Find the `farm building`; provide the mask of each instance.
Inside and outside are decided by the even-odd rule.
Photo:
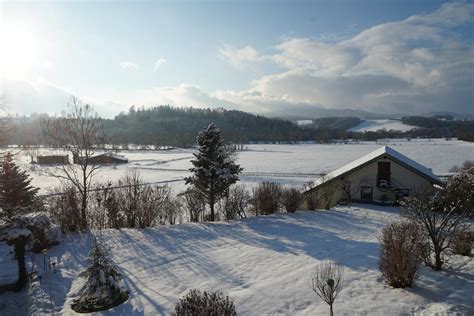
[[[44,165],[59,164],[69,164],[69,156],[67,155],[50,155],[46,156],[38,156],[37,159],[37,163],[40,164]]]
[[[406,196],[416,190],[442,184],[441,180],[433,174],[431,170],[400,153],[388,146],[384,146],[369,154],[350,163],[322,177],[316,185],[303,193],[308,197],[314,197],[310,200],[316,201],[317,207],[332,206],[342,201],[349,200],[367,203],[395,204],[401,197]]]
[[[88,160],[90,164],[117,164],[128,163],[128,159],[124,156],[116,154],[109,152],[102,154],[91,157]],[[83,157],[79,158],[80,157],[74,157],[74,163],[77,164],[80,159],[84,159]]]

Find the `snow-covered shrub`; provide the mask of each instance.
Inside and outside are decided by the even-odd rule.
[[[197,289],[192,289],[187,293],[185,297],[180,299],[176,305],[174,315],[177,316],[204,315],[209,316],[232,316],[237,315],[236,313],[234,304],[228,296],[224,296],[221,292],[213,292],[201,291]]]
[[[318,205],[318,197],[316,193],[316,192],[310,190],[315,186],[315,185],[314,181],[310,181],[306,183],[305,183],[303,187],[303,199],[305,206],[307,210],[316,210]]]
[[[468,229],[466,229],[466,230],[455,233],[451,242],[451,251],[455,254],[464,255],[462,256],[467,256],[471,255],[474,238],[474,232]]]
[[[455,165],[448,171],[453,172],[460,172],[464,170],[467,170],[473,167],[474,167],[474,160],[467,160],[463,162],[462,166]]]
[[[198,190],[192,188],[188,188],[187,190],[179,194],[181,198],[182,204],[185,210],[188,214],[190,222],[199,222],[203,221],[204,213],[206,209],[206,205],[205,200],[202,195]]]
[[[52,218],[60,227],[63,232],[74,232],[80,230],[81,225],[80,208],[80,198],[75,188],[73,187],[65,187],[62,189],[57,189],[49,199],[49,212]]]
[[[168,185],[158,186],[144,185],[139,172],[135,171],[129,171],[119,182],[120,188],[117,193],[119,201],[121,217],[123,213],[126,227],[135,227],[140,228],[151,227],[156,225],[173,224],[178,216],[178,210],[174,210],[169,207],[172,202],[171,190]]]
[[[302,199],[301,193],[297,189],[293,188],[284,188],[282,192],[282,204],[286,211],[292,213],[296,211],[300,206]]]
[[[305,194],[304,195],[304,199],[306,206],[307,209],[309,210],[313,210],[313,211],[317,209],[318,202],[317,195],[313,192],[309,192]]]
[[[112,182],[108,182],[107,184],[98,186],[93,194],[93,201],[91,201],[90,206],[91,211],[89,215],[90,226],[98,229],[107,228],[113,228],[117,229],[125,226],[125,217],[120,208],[120,203],[121,205],[119,190],[112,187]]]
[[[253,190],[252,202],[256,215],[266,215],[275,213],[279,210],[281,203],[281,199],[282,187],[280,184],[272,182],[262,182],[255,188]]]
[[[344,271],[343,267],[332,261],[324,261],[315,266],[312,276],[311,281],[311,287],[314,292],[325,302],[329,305],[330,309],[330,315],[333,316],[333,306],[334,302],[338,295],[343,289],[343,281]]]
[[[219,209],[220,213],[224,215],[225,220],[230,220],[240,218],[246,218],[246,213],[249,207],[250,201],[250,195],[244,185],[232,185],[229,189],[227,193],[219,202]]]
[[[380,237],[381,247],[381,253],[380,257],[379,268],[387,283],[396,288],[403,288],[412,286],[413,282],[417,275],[417,272],[422,260],[421,256],[421,252],[423,248],[424,240],[423,234],[418,225],[412,222],[397,222],[389,225],[384,228]]]
[[[434,261],[430,258],[430,266],[436,270],[441,270],[444,263],[444,256],[445,252],[450,246],[452,240],[456,233],[463,231],[466,224],[472,211],[474,195],[474,169],[471,174],[463,173],[455,176],[449,180],[445,188],[429,191],[425,189],[415,192],[408,197],[404,198],[400,203],[402,207],[401,211],[401,215],[417,223],[424,231],[425,235],[429,237],[431,247],[430,251],[433,253]]]
[[[22,215],[14,215],[5,222],[1,223],[3,224],[0,230],[0,241],[6,241],[8,245],[14,246],[14,252],[18,265],[18,279],[14,288],[15,292],[22,289],[26,283],[27,279],[27,273],[25,261],[26,246],[31,237],[32,233],[28,226],[30,222],[28,218]]]
[[[32,232],[32,237],[30,241],[31,246],[31,250],[36,253],[40,253],[43,249],[48,249],[52,246],[58,245],[60,243],[61,233],[59,226],[52,223],[50,219],[47,215],[39,213],[31,213],[26,215],[29,222],[27,226]]]
[[[92,312],[106,310],[121,304],[127,300],[129,295],[125,288],[121,275],[107,257],[107,252],[94,238],[94,243],[89,255],[89,267],[79,275],[86,280],[78,293],[79,298],[74,301],[71,306],[74,311],[82,313],[90,313]]]
[[[459,214],[462,214],[472,218],[474,217],[474,167],[469,167],[471,168],[461,170],[461,172],[455,175],[448,180],[445,187],[440,190],[437,195],[437,203],[439,211],[452,210],[452,209]]]

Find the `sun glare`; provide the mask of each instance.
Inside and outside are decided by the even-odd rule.
[[[25,25],[0,23],[0,73],[6,75],[20,75],[24,74],[33,67],[34,63],[38,61],[39,47],[39,42],[32,30]]]

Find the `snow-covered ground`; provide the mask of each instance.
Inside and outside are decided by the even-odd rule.
[[[313,144],[281,145],[261,144],[247,145],[247,150],[237,153],[237,161],[245,169],[240,180],[251,188],[261,181],[275,181],[289,186],[302,187],[306,182],[317,180],[319,173],[328,173],[379,148],[384,144],[388,145],[429,168],[437,175],[446,174],[453,165],[460,165],[466,160],[474,160],[474,144],[457,140],[447,141],[443,139],[415,139],[411,141],[401,140],[389,140],[383,143],[371,142],[363,142],[355,144]],[[120,153],[129,158],[129,164],[105,167],[101,169],[100,174],[96,179],[100,181],[110,180],[115,181],[124,175],[127,169],[132,168],[138,169],[146,182],[171,181],[170,185],[178,191],[184,190],[185,185],[182,179],[189,175],[188,170],[191,166],[190,161],[193,157],[193,149],[175,149],[160,151],[125,151]],[[58,185],[58,181],[44,174],[48,167],[40,166],[33,166],[28,163],[28,157],[24,155],[21,159],[22,166],[29,170],[33,178],[33,184],[40,187],[44,194],[49,189]]]
[[[349,129],[349,131],[356,132],[365,132],[370,131],[374,132],[380,130],[393,130],[405,132],[414,129],[418,127],[405,124],[398,120],[388,119],[380,119],[378,120],[365,120],[353,128]]]
[[[336,260],[345,267],[345,287],[335,303],[335,312],[339,315],[396,315],[416,313],[426,315],[456,313],[467,315],[474,313],[474,303],[471,298],[474,291],[474,261],[472,257],[450,256],[444,271],[437,272],[423,266],[414,287],[407,289],[394,289],[385,284],[378,269],[379,251],[378,237],[382,228],[389,223],[400,218],[398,208],[355,204],[351,207],[339,207],[329,211],[303,211],[292,214],[280,214],[233,221],[201,224],[191,223],[170,227],[138,229],[107,230],[95,233],[98,238],[111,248],[112,258],[125,277],[125,282],[130,292],[130,299],[125,303],[103,314],[132,315],[169,315],[178,299],[192,288],[220,290],[229,295],[234,301],[239,315],[328,315],[328,307],[309,289],[310,276],[315,264],[326,259]],[[70,314],[70,291],[79,272],[84,269],[86,256],[91,244],[90,235],[73,234],[65,237],[62,244],[51,249],[47,256],[57,258],[60,267],[56,273],[48,272],[43,277],[42,285],[43,293],[52,293],[52,301],[44,297],[36,303],[37,313],[51,313],[51,307],[60,314]],[[37,270],[42,271],[42,256],[37,256]],[[0,295],[0,314],[5,315],[1,308],[4,297]],[[3,261],[2,270],[9,263]]]

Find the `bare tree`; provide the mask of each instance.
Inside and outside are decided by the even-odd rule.
[[[347,204],[350,204],[352,200],[352,184],[350,180],[346,179],[345,179],[341,181],[340,190],[343,192],[345,200]]]
[[[316,192],[313,190],[311,190],[315,185],[314,181],[309,181],[303,185],[303,191],[304,191],[303,195],[303,199],[305,203],[308,210],[316,210],[317,206],[317,202],[318,200]]]
[[[7,145],[8,140],[11,135],[13,131],[13,127],[11,124],[8,114],[7,107],[5,102],[4,97],[0,96],[0,146],[4,146]]]
[[[401,215],[411,219],[418,223],[424,230],[431,241],[431,249],[434,253],[435,257],[435,263],[430,265],[436,270],[441,270],[444,262],[443,257],[445,250],[449,248],[453,238],[458,232],[466,227],[465,223],[468,221],[471,209],[459,207],[463,204],[462,198],[455,202],[449,204],[445,203],[448,199],[445,192],[431,192],[424,189],[401,201],[402,208]]]
[[[198,222],[203,221],[204,214],[206,207],[205,200],[201,193],[193,188],[188,188],[187,190],[179,194],[182,198],[183,205],[187,212],[189,216],[189,220],[192,222]]]
[[[103,135],[102,124],[93,108],[88,104],[83,104],[77,97],[71,96],[68,106],[68,112],[63,112],[61,116],[49,119],[46,123],[45,130],[46,135],[53,144],[66,150],[73,156],[74,164],[58,166],[50,175],[70,183],[77,189],[81,197],[81,229],[87,228],[87,208],[89,192],[93,183],[92,179],[102,165],[93,163],[90,158],[94,156],[97,146],[103,142]]]
[[[39,154],[39,147],[33,146],[31,146],[24,150],[26,155],[30,158],[30,163],[32,163],[32,164],[37,162],[37,158]]]
[[[334,200],[334,195],[338,189],[336,181],[335,181],[326,174],[322,174],[320,179],[322,184],[318,190],[319,192],[320,201],[321,201],[323,207],[327,210],[331,209],[333,198]]]
[[[334,314],[333,309],[333,305],[336,298],[343,288],[343,279],[344,271],[343,267],[332,261],[324,261],[315,266],[312,276],[312,280],[311,287],[314,292],[325,302],[329,305],[330,309],[330,315],[333,316]]]
[[[229,188],[228,192],[224,195],[223,199],[219,202],[219,206],[220,212],[224,214],[225,219],[228,220],[239,218],[247,218],[246,212],[249,207],[251,198],[249,193],[245,187],[245,185],[234,185]]]

